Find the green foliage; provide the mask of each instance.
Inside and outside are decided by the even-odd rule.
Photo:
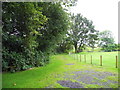
[[[66,0],[62,1],[60,0],[59,2],[66,7],[76,6],[74,5],[76,5],[78,0]]]
[[[68,37],[65,37],[61,42],[57,44],[56,48],[56,52],[59,53],[69,53],[73,48],[73,46],[70,41]]]
[[[98,31],[95,30],[93,24],[93,22],[89,20],[85,17],[84,17],[80,14],[76,14],[78,15],[72,15],[71,18],[72,25],[71,26],[71,30],[68,31],[68,36],[70,37],[70,41],[71,41],[75,48],[75,52],[78,52],[82,51],[85,47],[85,45],[89,46],[93,48],[94,48],[94,46],[97,40],[98,40],[97,35]]]
[[[38,32],[38,31],[47,20],[46,16],[42,15],[42,13],[40,10],[41,8],[36,5],[38,4],[32,3],[27,2],[25,3],[10,2],[8,3],[3,3],[3,12],[2,10],[3,18],[3,36],[2,34],[3,40],[3,48],[4,46],[3,53],[3,62],[4,62],[3,66],[3,70],[8,71],[9,71],[13,72],[27,69],[36,65],[33,64],[35,64],[34,62],[35,48],[36,48],[38,44],[36,41],[36,36],[42,35]]]
[[[24,65],[25,60],[21,54],[19,53],[14,52],[10,51],[6,50],[8,49],[3,48],[3,66],[2,66],[4,71],[7,70],[13,72],[21,70],[23,65]]]
[[[2,65],[3,71],[9,71],[13,72],[17,71],[24,70],[34,67],[43,66],[48,63],[49,63],[49,57],[50,53],[54,48],[58,42],[58,41],[62,40],[62,36],[66,33],[68,26],[68,16],[66,12],[63,9],[60,3],[52,3],[36,2],[4,2],[2,5],[3,9],[2,13],[3,19],[2,17],[3,29],[2,37],[3,39],[2,43],[3,47],[3,67]]]
[[[120,51],[120,43],[118,43],[117,48],[118,51]]]
[[[99,33],[99,45],[98,46],[102,48],[102,50],[107,52],[108,51],[109,52],[117,50],[117,45],[116,45],[113,37],[112,36],[112,32],[108,30],[106,30],[104,31]]]
[[[109,45],[104,45],[102,48],[102,50],[107,51],[105,52],[117,51],[117,44],[107,44]]]
[[[44,16],[45,15],[47,18],[48,16],[48,23],[45,23],[47,24],[43,26],[44,28],[43,27],[41,31],[42,35],[37,37],[39,38],[37,39],[39,43],[38,49],[40,49],[44,52],[50,53],[50,51],[54,50],[54,47],[55,49],[57,43],[60,42],[67,31],[68,27],[68,22],[69,22],[68,18],[68,14],[64,11],[62,7],[59,3],[55,4],[49,3],[38,3],[40,4],[38,5],[43,7],[42,11]],[[42,44],[41,42],[42,40]]]
[[[40,52],[36,51],[35,54],[36,55],[31,55],[32,52],[29,51],[29,49],[26,49],[24,53],[17,53],[12,51],[8,51],[8,50],[3,48],[3,64],[2,68],[3,66],[3,71],[8,71],[13,72],[23,70],[24,70],[34,67],[35,66],[39,67],[37,66],[42,66],[46,64],[44,63],[47,63],[49,58],[48,57],[48,56],[43,53],[39,51]],[[31,62],[31,56],[33,56],[35,57],[32,57],[33,59]]]

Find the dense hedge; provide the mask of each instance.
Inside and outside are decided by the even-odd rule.
[[[2,41],[3,45],[2,43],[3,50],[2,51],[3,55],[2,64],[2,70],[5,71],[9,71],[14,72],[22,70],[25,70],[34,67],[43,66],[48,63],[49,63],[49,58],[50,54],[54,49],[57,43],[61,40],[63,35],[65,35],[66,32],[68,27],[68,23],[67,14],[63,9],[60,3],[48,3],[38,2],[34,3],[26,2],[25,3],[21,2],[4,2],[2,5],[3,10],[2,11],[2,21],[3,27],[2,32],[3,30],[2,36],[3,40]]]

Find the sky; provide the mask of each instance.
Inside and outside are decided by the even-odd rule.
[[[96,30],[102,31],[106,30],[110,30],[112,33],[116,43],[118,42],[118,3],[120,0],[78,0],[77,5],[71,8],[70,9],[71,12],[76,13],[80,13],[89,20],[92,20]]]

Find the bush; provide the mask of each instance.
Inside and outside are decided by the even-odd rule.
[[[109,45],[104,45],[102,49],[103,50],[106,52],[117,51],[118,49],[118,48],[117,44],[107,44]]]
[[[20,2],[22,3],[13,2],[9,2],[11,3],[3,3],[2,6],[2,16],[3,14],[2,21],[3,26],[2,30],[3,32],[2,33],[3,57],[3,61],[2,59],[3,64],[2,69],[3,67],[3,71],[9,71],[14,72],[18,71],[23,70],[37,66],[43,66],[49,62],[49,53],[53,50],[57,43],[61,40],[63,35],[67,32],[68,26],[68,22],[69,22],[68,18],[68,14],[65,12],[60,4],[60,3],[46,3],[42,2],[34,3],[25,2],[27,3]]]
[[[35,64],[35,66],[38,66],[36,67],[40,66],[44,66],[47,62],[48,60],[49,62],[49,58],[48,55],[47,55],[44,53],[40,51],[36,51],[35,54],[34,58]]]
[[[25,70],[33,67],[35,66],[39,67],[37,66],[42,66],[46,64],[49,60],[49,59],[48,55],[40,51],[38,52],[37,50],[35,53],[31,53],[27,48],[24,53],[18,53],[11,51],[7,50],[9,49],[3,48],[3,55],[2,66],[2,70],[4,71],[17,72],[15,71]]]

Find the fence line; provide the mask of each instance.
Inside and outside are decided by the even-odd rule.
[[[82,61],[82,55],[76,54],[71,55],[73,56],[74,60],[75,60],[79,61],[79,59],[81,63]],[[118,68],[118,56],[116,56],[116,58],[115,67]],[[103,66],[102,57],[102,55],[100,55],[100,66]],[[90,63],[93,64],[93,59],[92,54],[90,58]],[[83,57],[85,64],[86,62],[86,55],[84,55],[84,59]]]
[[[116,69],[118,66],[118,57],[116,55]]]
[[[92,54],[91,56],[91,65],[92,63]]]
[[[102,66],[102,54],[100,57],[100,66]]]
[[[81,61],[81,54],[80,56],[80,63]]]
[[[86,55],[84,55],[84,60],[86,63]]]

